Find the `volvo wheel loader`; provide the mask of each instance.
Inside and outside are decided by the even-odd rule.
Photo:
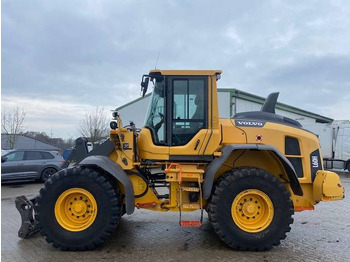
[[[79,138],[68,162],[70,166],[54,174],[42,187],[38,196],[30,200],[23,196],[16,199],[16,205],[22,216],[22,225],[18,235],[24,238],[39,230],[49,243],[63,250],[91,250],[103,243],[115,229],[124,214],[131,215],[138,209],[178,212],[179,224],[184,227],[201,227],[204,212],[207,212],[213,228],[220,238],[233,249],[257,251],[268,250],[280,244],[290,230],[294,212],[314,209],[314,205],[321,201],[340,200],[344,198],[344,189],[337,174],[323,169],[322,155],[318,138],[312,133],[302,128],[300,123],[292,119],[275,114],[275,109],[278,93],[274,93],[269,96],[260,111],[239,113],[228,119],[220,119],[218,109],[217,82],[222,74],[219,70],[153,70],[142,77],[141,88],[144,96],[149,85],[154,86],[143,128],[139,131],[133,123],[123,126],[120,115],[114,110],[109,139],[88,153],[86,139]],[[198,220],[184,220],[185,212],[198,211]]]

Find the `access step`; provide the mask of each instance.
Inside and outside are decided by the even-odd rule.
[[[199,220],[181,220],[180,223],[181,226],[184,227],[200,227],[202,224],[203,223]]]

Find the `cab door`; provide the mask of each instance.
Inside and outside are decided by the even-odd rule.
[[[183,160],[189,156],[201,155],[204,153],[210,131],[208,127],[208,76],[180,76],[178,77],[169,77],[168,82],[169,89],[168,96],[168,103],[167,127],[168,139],[168,143],[170,146],[170,153],[169,160]]]

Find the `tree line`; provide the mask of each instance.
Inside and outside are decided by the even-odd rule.
[[[25,125],[27,112],[24,108],[16,107],[10,110],[3,110],[1,114],[1,132],[6,135],[8,144],[10,149],[13,149],[20,134],[52,145],[64,149],[74,146],[75,139],[71,138],[67,139],[57,138],[52,138],[44,132],[30,131],[26,131]],[[96,107],[95,110],[86,113],[81,121],[77,124],[77,133],[81,136],[86,137],[92,144],[98,143],[108,137],[109,133],[109,123],[103,108]]]

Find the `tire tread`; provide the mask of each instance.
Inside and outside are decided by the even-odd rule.
[[[44,185],[40,190],[36,205],[34,207],[35,215],[35,219],[37,220],[40,227],[40,233],[45,237],[47,242],[52,244],[55,248],[59,248],[64,251],[74,251],[78,250],[82,251],[91,250],[102,244],[113,232],[120,220],[121,216],[121,212],[120,198],[118,189],[114,187],[110,179],[104,174],[99,174],[96,170],[84,167],[75,167],[73,168],[61,170],[52,176],[46,181]],[[43,202],[47,193],[52,185],[64,177],[69,176],[77,176],[79,175],[86,176],[92,179],[98,183],[103,187],[109,198],[112,206],[110,215],[109,224],[105,226],[103,232],[100,232],[97,237],[93,239],[89,242],[83,245],[78,246],[69,246],[57,243],[49,237],[47,231],[40,222],[40,213],[41,211],[40,206]]]
[[[290,224],[292,224],[294,219],[291,217],[294,213],[293,203],[290,197],[290,193],[286,189],[284,185],[274,176],[266,171],[262,169],[255,168],[249,167],[243,167],[234,169],[222,175],[218,180],[216,186],[212,195],[210,199],[208,211],[209,219],[215,232],[217,233],[220,239],[224,241],[227,245],[236,250],[245,251],[264,251],[272,249],[273,246],[278,246],[282,240],[286,238],[286,233],[291,230]],[[270,182],[283,191],[283,201],[288,207],[286,211],[289,218],[285,222],[284,228],[275,235],[273,239],[270,239],[263,244],[258,246],[254,246],[244,245],[241,243],[236,243],[234,239],[228,233],[223,230],[222,226],[218,221],[217,215],[219,210],[218,204],[220,200],[220,195],[229,184],[233,183],[242,178],[248,177],[252,177],[252,176],[261,178]]]

